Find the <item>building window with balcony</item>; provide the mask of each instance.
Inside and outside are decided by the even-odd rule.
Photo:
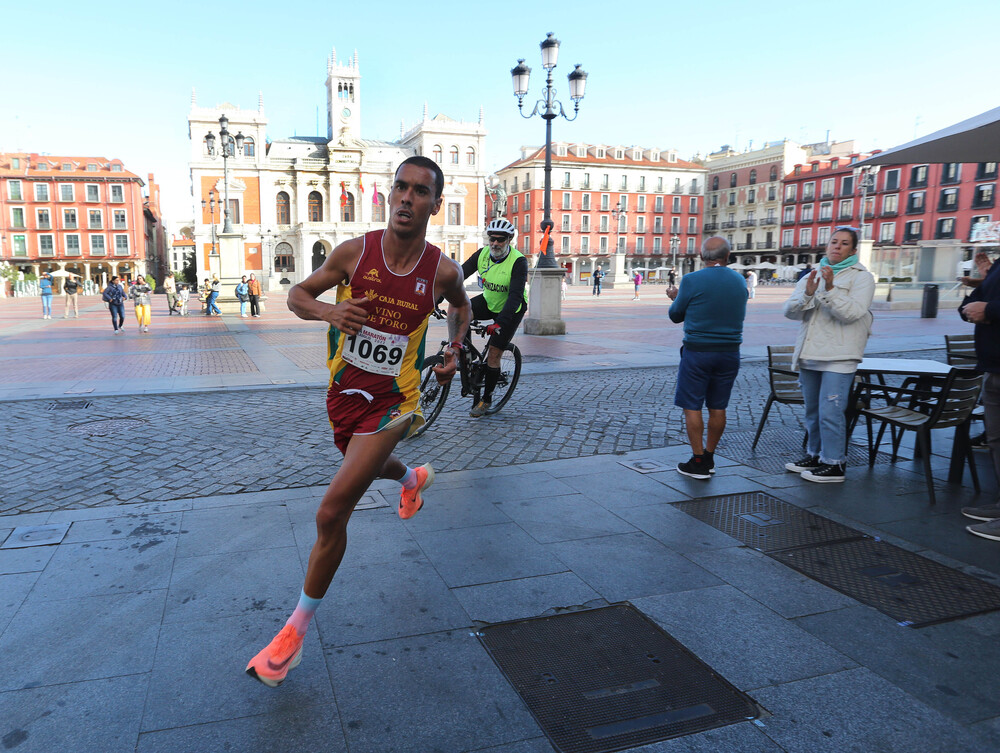
[[[993,208],[995,201],[994,196],[995,184],[984,184],[976,186],[972,207],[974,208]]]
[[[581,209],[584,211],[589,211],[591,207],[591,194],[587,193],[582,194],[581,203]]]
[[[77,209],[63,209],[63,229],[77,229]]]
[[[900,169],[885,170],[884,190],[889,191],[894,191],[899,189],[900,185]]]
[[[644,254],[644,238],[640,237],[635,239],[635,254]]]
[[[102,210],[88,210],[88,229],[103,229],[103,223]]]
[[[69,234],[64,236],[65,246],[65,252],[67,256],[77,256],[81,254],[80,236],[77,234]]]
[[[799,245],[802,247],[808,247],[812,245],[812,228],[802,228],[800,231],[800,241]]]
[[[802,201],[813,201],[815,198],[815,183],[813,182],[803,184]]]
[[[590,190],[590,173],[583,173],[583,181],[582,190]]]
[[[571,209],[571,193],[566,192],[562,194],[562,209],[567,210]]]
[[[385,197],[380,193],[376,192],[373,198],[372,215],[372,222],[378,223],[381,222],[385,222],[386,214],[386,208]]]
[[[824,202],[820,204],[819,221],[831,221],[833,216],[833,206],[832,202]]]
[[[797,187],[795,184],[785,185],[784,197],[784,201],[789,202],[796,202]]]
[[[114,256],[128,256],[130,252],[129,251],[128,234],[116,234],[114,237]]]
[[[637,199],[637,211],[642,212],[646,212],[646,197],[641,195]]]
[[[829,242],[831,234],[831,227],[820,227],[817,231],[817,245],[826,246]]]
[[[719,176],[715,175],[712,179],[712,186],[711,190],[715,191],[719,190]],[[662,177],[660,180],[662,181]]]
[[[110,184],[110,202],[115,203],[124,203],[124,187],[120,184]]]
[[[21,207],[11,207],[11,226],[18,229],[25,228],[25,220],[24,209]]]
[[[749,189],[747,198],[749,203],[753,203],[756,202],[756,189]]]
[[[281,191],[277,193],[275,205],[276,209],[276,223],[279,225],[290,225],[290,198],[288,193]]]
[[[531,207],[531,203],[530,199],[531,197],[530,193],[525,193],[523,197],[522,207],[524,211],[528,211]]]
[[[736,196],[735,192],[729,192],[728,199],[728,206],[734,206],[736,203]]]
[[[958,189],[941,189],[938,211],[955,211],[958,207]]]
[[[22,257],[27,256],[26,235],[12,235],[12,255],[15,257]]]
[[[599,232],[606,233],[609,231],[609,219],[607,215],[600,215],[600,228]]]
[[[562,223],[561,232],[565,233],[569,233],[571,230],[571,215],[565,213],[562,217]]]
[[[783,223],[795,223],[795,207],[785,207],[783,211]]]
[[[229,199],[229,207],[230,219],[233,224],[241,224],[240,199]]]
[[[698,211],[698,201],[697,197],[691,197],[689,200],[689,213],[696,214]]]
[[[688,217],[688,225],[687,232],[694,235],[697,231],[697,221],[695,217]]]
[[[581,232],[590,232],[590,215],[581,215]]]
[[[893,194],[889,195],[884,195],[882,203],[882,215],[895,215],[898,211],[898,194]]]
[[[842,221],[853,219],[853,199],[848,199],[840,201],[838,219]]]
[[[106,256],[106,247],[104,235],[89,235],[90,253],[91,256]]]
[[[954,218],[944,218],[937,221],[937,228],[935,236],[936,239],[950,239],[954,238],[955,220]]]
[[[73,184],[60,184],[59,188],[60,194],[60,202],[71,202],[75,200],[75,193]]]
[[[664,208],[663,196],[656,196],[654,206],[654,211],[658,213],[662,213]]]
[[[805,223],[806,222],[812,222],[813,218],[814,204],[807,204],[802,206],[801,213],[801,221]]]
[[[45,183],[35,183],[34,186],[35,201],[44,202],[49,201],[49,186]]]
[[[673,217],[671,221],[671,233],[680,233],[680,223],[679,218]]]
[[[925,192],[922,191],[909,194],[908,198],[907,213],[919,213],[924,211],[925,196]]]
[[[530,231],[531,226],[531,222],[530,215],[525,214],[523,218],[523,228],[522,232],[526,233]]]
[[[583,236],[580,241],[581,244],[580,248],[581,254],[589,254],[590,239],[586,236]]]
[[[99,186],[95,184],[86,184],[85,188],[86,190],[86,201],[92,203],[100,201],[99,194]]]
[[[656,234],[662,234],[663,230],[662,219],[661,217],[654,218],[654,223],[653,232]]]
[[[22,182],[19,180],[9,180],[7,185],[8,187],[8,198],[13,201],[19,201],[23,200],[22,195]]]
[[[662,250],[662,238],[658,236],[653,238],[653,254],[661,254]]]
[[[323,196],[318,192],[314,191],[309,193],[308,198],[308,220],[311,222],[323,222]]]
[[[601,211],[609,211],[610,205],[610,198],[609,194],[601,194],[601,205],[600,207]]]
[[[624,174],[621,178],[620,190],[624,191],[628,190],[628,176]]]
[[[640,234],[645,232],[645,217],[639,216],[636,220],[636,233],[640,233]]]
[[[730,176],[729,186],[732,187],[736,187],[737,183],[737,174],[736,172],[732,172]]]
[[[127,229],[126,210],[113,210],[113,229],[122,230]]]
[[[757,173],[756,169],[751,169],[749,176],[749,184],[754,186],[757,182]]]
[[[638,191],[642,192],[646,190],[646,180],[645,176],[640,176],[639,178]]]
[[[995,179],[997,176],[997,162],[983,162],[978,164],[977,169],[976,180],[984,180]]]
[[[457,225],[461,225],[461,204],[457,202],[449,202],[447,206],[447,224],[452,226]]]
[[[599,252],[603,254],[608,253],[608,239],[605,235],[599,238]]]
[[[36,211],[36,216],[37,228],[41,230],[46,230],[51,229],[51,219],[49,209],[40,209]]]
[[[695,238],[687,238],[687,254],[691,254],[695,252]]]
[[[518,209],[518,199],[519,197],[515,195],[511,200],[511,212],[516,214],[519,210]]]
[[[681,200],[679,196],[674,196],[672,202],[672,212],[677,213],[681,212]]]
[[[907,243],[914,242],[920,240],[922,235],[922,223],[921,219],[916,221],[911,221],[906,223],[905,228],[904,242]]]
[[[835,189],[834,184],[834,178],[828,178],[821,181],[821,198],[833,198]]]
[[[782,237],[781,244],[783,248],[793,247],[794,244],[793,239],[794,229],[786,229],[782,231]]]
[[[949,184],[958,183],[960,180],[960,163],[946,163],[942,166],[941,179],[941,184]]]
[[[846,176],[842,178],[841,191],[841,196],[849,196],[853,195],[854,189],[854,176]]]
[[[570,250],[570,240],[569,236],[564,235],[561,239],[561,252],[564,254],[569,254]]]
[[[601,182],[601,190],[608,190],[610,183],[608,174],[603,174]]]
[[[926,165],[919,165],[911,168],[910,175],[910,179],[909,188],[921,188],[927,186],[928,166]]]
[[[50,234],[43,234],[38,236],[39,248],[39,256],[54,256],[54,249],[53,236]]]

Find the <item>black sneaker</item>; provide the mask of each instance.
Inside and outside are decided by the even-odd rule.
[[[816,469],[803,471],[800,478],[817,483],[842,483],[845,479],[845,464],[841,463],[833,464],[820,463]]]
[[[698,479],[707,480],[711,478],[711,469],[704,455],[700,456],[692,455],[691,459],[684,463],[678,463],[676,467],[677,471],[683,475]]]
[[[1000,504],[981,507],[963,507],[960,512],[965,516],[971,519],[981,521],[988,521],[1000,519]]]
[[[715,473],[714,452],[710,452],[704,449],[704,454],[703,456],[707,465],[708,471],[711,475]]]
[[[976,437],[970,439],[970,446],[972,450],[984,451],[989,449],[986,438],[986,433],[984,432]]]
[[[785,464],[785,469],[790,472],[801,473],[814,470],[821,466],[818,456],[807,455],[797,461],[791,462]]]
[[[978,536],[996,541],[1000,541],[1000,518],[986,522],[967,526],[966,530],[971,533]]]

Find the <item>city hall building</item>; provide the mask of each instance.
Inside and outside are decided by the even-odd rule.
[[[268,289],[298,283],[319,267],[337,244],[385,226],[387,198],[396,166],[407,157],[421,154],[439,163],[446,177],[441,210],[428,225],[427,240],[460,262],[481,246],[485,221],[485,174],[483,156],[486,132],[480,111],[478,122],[457,121],[443,115],[428,117],[426,105],[420,123],[400,133],[398,141],[381,141],[362,137],[362,87],[357,52],[346,61],[338,61],[334,50],[326,63],[327,136],[268,139],[262,96],[256,110],[244,110],[228,103],[210,108],[199,107],[193,94],[189,118],[190,166],[195,221],[191,230],[199,279],[214,273],[226,280],[255,272]],[[243,143],[228,159],[228,186],[225,179],[219,119],[224,115],[228,118],[228,132]],[[223,234],[224,211],[228,207],[233,233]]]

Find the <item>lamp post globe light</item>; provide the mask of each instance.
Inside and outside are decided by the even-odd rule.
[[[224,113],[219,120],[219,135],[221,155],[224,163],[224,188],[225,192],[223,209],[224,221],[223,234],[230,234],[234,232],[232,226],[230,216],[228,190],[229,186],[228,175],[228,158],[242,152],[245,137],[239,131],[234,138],[228,131],[229,120]],[[216,138],[210,130],[205,137],[206,144],[209,156],[215,157],[217,153],[215,144]]]
[[[548,242],[540,246],[536,268],[558,268],[553,250],[554,242],[550,235],[553,224],[551,217],[551,170],[552,120],[560,115],[569,121],[576,120],[580,101],[584,97],[587,74],[578,63],[568,75],[570,98],[575,104],[572,117],[566,114],[562,104],[556,99],[552,71],[556,67],[560,43],[550,31],[540,44],[543,68],[548,72],[542,98],[537,101],[531,113],[526,116],[523,111],[523,101],[527,94],[531,70],[521,58],[511,72],[514,94],[518,99],[519,112],[526,120],[538,114],[546,121],[543,209],[543,219],[540,226],[544,238],[547,230],[549,234]]]

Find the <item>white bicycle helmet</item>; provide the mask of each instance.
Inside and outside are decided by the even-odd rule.
[[[516,233],[516,228],[511,222],[506,219],[501,217],[497,217],[490,222],[486,229],[487,235],[492,234],[503,234],[513,238]]]

